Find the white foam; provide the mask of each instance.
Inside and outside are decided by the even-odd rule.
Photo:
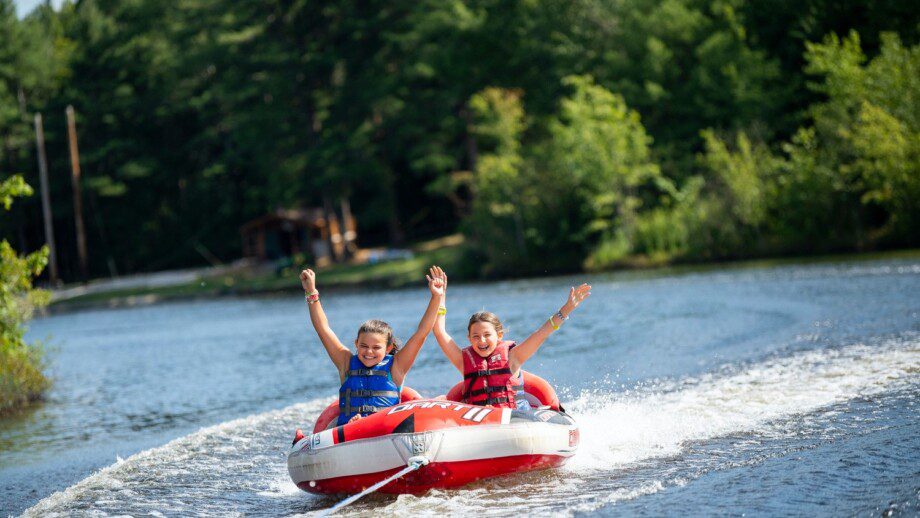
[[[215,447],[227,447],[234,448],[253,439],[247,437],[257,430],[271,429],[280,423],[301,422],[308,416],[314,416],[333,399],[323,398],[294,405],[283,409],[245,417],[201,429],[194,433],[174,440],[162,446],[140,452],[125,459],[117,458],[115,463],[102,469],[67,489],[52,494],[25,511],[22,516],[69,516],[68,503],[78,500],[93,492],[108,493],[119,491],[130,491],[123,480],[140,471],[163,474],[171,470],[192,469],[213,469],[214,465],[207,459],[200,459],[202,451],[212,455]],[[276,487],[283,493],[288,493],[287,488],[272,485],[270,492]],[[195,466],[196,462],[207,466]]]
[[[608,505],[620,501],[629,500],[661,491],[666,486],[660,481],[652,481],[633,488],[618,488],[610,493],[589,501],[579,503],[567,510],[571,514],[577,512],[588,512],[593,511],[605,505]]]
[[[902,342],[872,347],[859,344],[841,349],[806,352],[757,364],[730,376],[708,375],[684,381],[678,388],[663,392],[653,389],[632,395],[593,390],[585,392],[575,401],[566,406],[581,428],[581,449],[567,467],[577,470],[602,470],[648,458],[677,455],[687,441],[701,440],[737,432],[756,430],[773,420],[806,413],[860,396],[869,395],[917,381],[920,376],[920,346],[917,341]]]
[[[304,495],[303,491],[292,481],[289,475],[285,472],[282,476],[271,481],[267,490],[261,491],[258,494],[262,496],[273,498],[288,498],[295,496]]]

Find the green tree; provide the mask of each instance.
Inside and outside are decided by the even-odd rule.
[[[563,81],[571,93],[559,103],[559,113],[548,120],[545,129],[531,129],[534,136],[528,137],[519,92],[489,88],[471,98],[470,105],[476,112],[474,131],[486,152],[481,155],[473,178],[473,207],[466,226],[487,258],[487,270],[501,273],[578,269],[602,238],[628,241],[637,210],[642,206],[643,190],[654,190],[661,173],[650,157],[650,142],[636,112],[628,109],[622,98],[597,85],[590,77],[572,76]]]
[[[36,344],[26,343],[24,339],[25,323],[30,319],[34,308],[46,305],[50,294],[43,290],[33,289],[32,280],[40,274],[47,262],[48,247],[21,257],[5,239],[0,244],[0,414],[7,413],[40,397],[50,384],[42,373],[43,363],[42,349]],[[29,196],[33,192],[20,176],[12,176],[0,182],[0,202],[7,211],[10,207],[14,197]]]
[[[68,41],[55,37],[55,20],[50,9],[41,8],[24,20],[17,19],[13,2],[9,0],[0,0],[0,169],[7,171],[30,170],[35,162],[32,155],[33,141],[32,112],[43,105],[54,93],[67,73],[66,63],[70,47]]]
[[[805,71],[806,63],[806,43],[819,41],[831,33],[844,38],[851,30],[860,33],[862,49],[870,56],[876,55],[882,46],[882,33],[895,31],[908,46],[920,42],[920,26],[915,5],[899,0],[874,0],[870,2],[863,0],[773,0],[769,2],[746,1],[741,8],[744,18],[744,26],[754,47],[769,54],[780,63],[784,87],[776,105],[779,116],[772,124],[779,139],[788,140],[804,121],[804,113],[809,106],[822,100],[821,95],[808,87],[808,75]]]
[[[524,112],[519,92],[494,88],[489,88],[471,97],[469,104],[476,122],[473,131],[484,151],[479,157],[476,170],[472,177],[471,189],[473,197],[471,209],[464,223],[465,230],[475,241],[486,262],[482,271],[488,275],[495,272],[505,273],[526,264],[529,257],[527,243],[525,239],[525,216],[528,204],[533,204],[533,186],[529,185],[533,173],[528,169],[532,166],[524,161],[521,139],[525,129]]]
[[[638,216],[630,251],[654,263],[678,260],[700,260],[720,258],[739,258],[769,251],[770,239],[763,231],[770,216],[772,188],[780,162],[765,145],[753,142],[742,132],[738,133],[733,142],[727,142],[717,136],[714,131],[708,130],[702,133],[706,150],[698,156],[700,174],[687,179],[679,189],[664,184],[661,204]]]
[[[551,226],[551,219],[563,217],[571,223],[571,228],[559,228],[560,232],[573,235],[569,239],[576,242],[575,252],[581,255],[575,264],[586,262],[585,257],[602,237],[601,251],[605,261],[617,260],[616,250],[628,251],[637,212],[642,206],[643,190],[654,192],[656,183],[660,178],[660,172],[650,153],[651,138],[647,135],[638,113],[627,106],[623,98],[594,83],[592,78],[585,76],[571,76],[564,81],[573,92],[560,102],[560,114],[549,122],[550,141],[542,148],[548,151],[542,157],[553,187],[553,197],[571,198],[569,209],[575,214],[550,213],[546,224]],[[597,266],[602,255],[596,254],[586,261]],[[560,236],[553,245],[567,245]],[[553,203],[547,195],[546,203]]]
[[[549,167],[561,172],[576,188],[584,191],[592,211],[593,220],[588,223],[593,230],[606,231],[618,224],[629,224],[639,203],[638,189],[659,175],[658,167],[650,159],[651,138],[647,135],[637,112],[629,109],[622,97],[595,84],[592,78],[585,76],[571,76],[563,82],[572,89],[572,94],[560,102],[560,115],[549,122],[551,146],[548,158]]]
[[[746,30],[742,0],[627,0],[620,2],[581,2],[578,41],[585,54],[578,65],[596,77],[599,84],[623,96],[628,105],[640,113],[645,126],[656,143],[655,153],[666,175],[675,181],[692,175],[695,154],[704,148],[700,132],[708,127],[723,131],[746,131],[763,141],[771,138],[779,104],[786,92],[778,64],[766,51],[753,47]]]
[[[807,54],[808,72],[822,78],[811,86],[827,99],[811,107],[813,126],[801,129],[786,149],[789,157],[786,178],[788,186],[782,206],[791,210],[804,199],[827,200],[823,208],[817,203],[807,205],[827,227],[800,235],[802,240],[814,239],[824,232],[836,236],[834,240],[823,239],[832,247],[847,246],[861,248],[885,243],[907,245],[916,243],[915,227],[920,220],[920,210],[916,202],[920,193],[920,102],[920,45],[906,48],[895,34],[882,34],[880,54],[867,63],[857,33],[853,32],[845,40],[831,34],[821,44],[809,44]],[[801,213],[799,221],[807,218]]]
[[[881,53],[868,63],[855,32],[843,40],[830,34],[822,44],[808,44],[808,72],[820,78],[810,86],[826,99],[809,107],[812,125],[799,129],[778,156],[761,144],[754,144],[740,132],[731,146],[710,131],[703,133],[707,151],[701,157],[703,176],[669,199],[667,206],[642,216],[633,252],[651,254],[662,253],[673,258],[727,258],[760,254],[821,252],[887,245],[909,245],[915,242],[913,230],[918,222],[917,202],[920,191],[918,115],[916,92],[920,90],[920,61],[917,47],[906,49],[894,34],[882,35]],[[680,236],[672,240],[655,241],[654,233]]]

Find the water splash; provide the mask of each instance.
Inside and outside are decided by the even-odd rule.
[[[759,430],[770,421],[804,414],[843,401],[888,390],[896,390],[898,386],[917,382],[920,369],[920,342],[896,340],[879,346],[856,345],[840,349],[807,352],[758,363],[727,377],[714,374],[682,380],[679,384],[665,383],[644,387],[632,395],[595,390],[585,391],[567,407],[581,428],[582,445],[578,455],[567,465],[575,470],[606,469],[646,458],[677,455],[684,443],[742,431]]]
[[[87,511],[92,510],[98,514],[149,513],[155,511],[182,514],[194,513],[221,514],[248,499],[301,499],[306,495],[289,480],[284,460],[293,429],[304,425],[331,402],[332,398],[322,398],[278,410],[234,420],[208,427],[155,448],[138,453],[105,468],[65,490],[52,494],[24,512],[24,516],[69,516],[74,510]],[[238,492],[248,494],[240,501]]]

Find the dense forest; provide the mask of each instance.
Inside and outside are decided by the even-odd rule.
[[[610,268],[632,261],[690,261],[918,246],[920,205],[920,10],[900,0],[420,0],[416,1],[82,0],[54,9],[46,5],[18,20],[11,0],[0,0],[0,181],[18,173],[38,191],[33,118],[43,114],[58,258],[64,279],[78,279],[65,109],[74,106],[81,158],[85,222],[93,277],[206,264],[202,250],[225,261],[241,256],[240,224],[279,207],[319,206],[347,197],[358,220],[360,245],[398,245],[458,231],[466,234],[470,261],[481,275]],[[36,251],[45,243],[40,198],[21,198],[0,220],[0,235],[22,252]]]

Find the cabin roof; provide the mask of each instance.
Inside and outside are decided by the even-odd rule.
[[[322,209],[316,208],[309,208],[305,209],[279,209],[249,221],[242,225],[240,228],[241,233],[247,234],[260,228],[264,228],[274,226],[285,222],[304,227],[322,228],[327,225]]]

